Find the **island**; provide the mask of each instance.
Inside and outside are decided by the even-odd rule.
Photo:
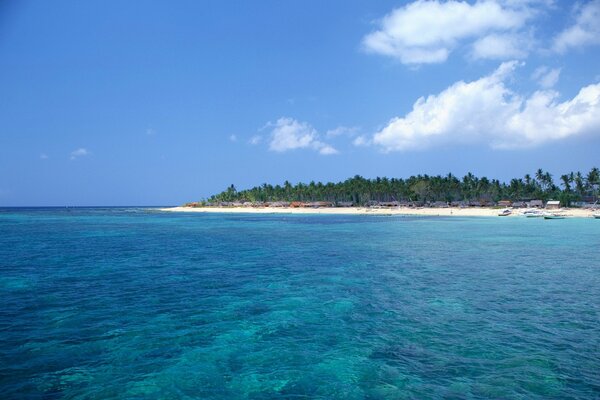
[[[178,207],[162,208],[161,211],[185,212],[254,213],[335,214],[396,215],[449,216],[518,216],[527,211],[543,209],[547,213],[558,213],[562,216],[577,217],[593,217],[600,208],[599,202],[600,170],[595,166],[587,174],[572,172],[560,176],[560,186],[556,185],[551,174],[540,169],[534,174],[512,179],[508,183],[485,177],[477,177],[470,173],[460,179],[451,173],[445,176],[418,175],[407,178],[379,178],[369,179],[358,176],[336,183],[313,182],[292,184],[286,180],[282,185],[265,184],[248,189],[239,191],[231,184],[227,189],[206,199],[187,203]]]

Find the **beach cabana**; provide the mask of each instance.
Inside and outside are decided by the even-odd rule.
[[[560,207],[560,201],[554,200],[549,200],[546,204],[546,209],[559,209]]]

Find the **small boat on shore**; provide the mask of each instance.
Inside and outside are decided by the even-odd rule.
[[[564,214],[548,213],[544,215],[544,219],[565,219],[566,216]]]
[[[506,209],[502,210],[499,214],[498,212],[498,216],[508,216],[512,214],[512,211],[508,209]]]
[[[525,210],[522,215],[528,218],[539,218],[544,216],[544,213],[540,210]]]
[[[592,215],[594,219],[600,219],[600,213],[597,213]]]

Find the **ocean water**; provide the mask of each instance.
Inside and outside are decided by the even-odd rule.
[[[477,399],[482,398],[527,399],[600,398],[600,221],[591,219],[451,218],[420,217],[176,214],[135,208],[116,209],[0,209],[0,399]]]

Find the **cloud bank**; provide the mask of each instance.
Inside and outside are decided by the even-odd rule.
[[[574,136],[600,131],[600,84],[592,84],[583,88],[570,100],[559,102],[559,93],[552,90],[538,90],[528,97],[517,95],[507,87],[506,80],[520,64],[514,61],[504,63],[491,74],[471,82],[458,81],[437,94],[419,98],[414,104],[412,110],[404,116],[394,118],[382,129],[373,136],[372,143],[380,147],[384,152],[422,149],[443,144],[463,144],[484,143],[493,148],[516,148],[533,146]]]
[[[531,6],[535,3],[547,3],[543,1],[527,1],[493,0],[479,1],[473,4],[462,1],[418,0],[405,6],[393,10],[380,21],[378,29],[363,38],[363,46],[367,51],[396,58],[405,64],[443,63],[462,41],[468,41],[472,47],[471,55],[475,58],[501,59],[526,57],[532,41],[529,33],[522,31],[526,23],[537,14],[537,10]]]

